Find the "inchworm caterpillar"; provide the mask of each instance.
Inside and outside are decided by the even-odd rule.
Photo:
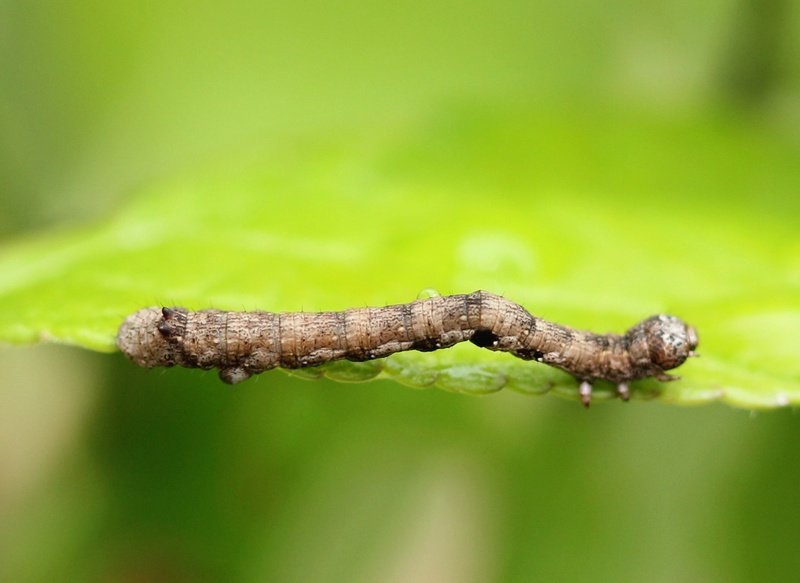
[[[579,393],[582,403],[589,407],[593,381],[606,380],[616,384],[619,397],[629,400],[628,381],[652,377],[665,382],[676,378],[665,373],[694,355],[698,340],[696,330],[673,315],[656,315],[642,321],[623,334],[596,334],[555,324],[531,315],[525,308],[503,297],[484,291],[468,294],[432,297],[403,304],[380,307],[355,308],[337,312],[233,312],[210,309],[193,312],[178,307],[141,309],[124,320],[117,337],[117,346],[135,363],[143,367],[172,366],[206,369],[219,368],[220,379],[232,385],[276,366],[291,369],[313,366],[341,359],[365,361],[408,350],[429,351],[446,348],[467,340],[478,346],[557,367],[573,375],[580,382]]]

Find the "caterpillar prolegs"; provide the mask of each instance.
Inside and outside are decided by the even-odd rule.
[[[234,312],[209,309],[193,312],[181,307],[142,309],[127,317],[118,331],[117,346],[135,363],[143,367],[172,366],[206,369],[218,368],[221,380],[232,385],[274,367],[293,369],[319,365],[341,359],[365,361],[408,350],[433,351],[467,341],[488,350],[508,352],[517,357],[544,363],[568,372],[580,382],[579,393],[583,405],[590,406],[593,381],[606,380],[616,384],[619,397],[629,400],[628,382],[650,377],[665,381],[677,378],[664,372],[679,366],[693,354],[698,342],[696,330],[673,315],[656,315],[642,321],[623,334],[597,334],[559,325],[531,315],[525,308],[503,297],[484,291],[467,294],[431,297],[403,304],[380,307],[354,308],[336,312]]]

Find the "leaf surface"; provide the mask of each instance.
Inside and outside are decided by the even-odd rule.
[[[744,407],[773,407],[800,403],[800,334],[800,241],[796,235],[800,157],[794,145],[717,116],[699,119],[655,119],[618,114],[577,115],[573,112],[517,110],[501,113],[465,108],[425,119],[401,132],[319,137],[278,151],[263,152],[150,185],[107,221],[77,230],[49,233],[7,245],[0,257],[0,339],[13,343],[52,341],[112,352],[117,328],[126,315],[146,305],[181,305],[194,309],[330,310],[408,302],[426,287],[445,294],[487,289],[521,303],[538,316],[579,328],[620,332],[650,313],[671,312],[698,327],[701,357],[679,368],[680,382],[634,382],[634,395],[690,405],[718,399]],[[431,353],[409,352],[371,363],[340,362],[295,374],[355,381],[387,376],[413,387],[436,387],[480,395],[506,388],[534,394],[550,391],[575,397],[576,382],[558,370],[469,346]],[[612,387],[598,384],[597,397],[612,397]]]

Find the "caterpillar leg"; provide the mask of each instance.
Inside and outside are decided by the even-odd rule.
[[[221,368],[219,372],[219,376],[222,381],[228,384],[237,384],[249,378],[252,374],[251,372],[242,367],[230,367],[228,368]]]
[[[656,379],[660,381],[665,382],[676,380],[680,380],[681,378],[680,376],[672,375],[664,373],[662,373],[658,375],[657,374]]]
[[[624,401],[629,401],[630,397],[630,391],[627,383],[622,382],[617,385],[616,392],[620,399]]]
[[[582,381],[579,386],[579,392],[580,400],[584,407],[588,409],[591,403],[592,387],[591,383],[587,381]]]

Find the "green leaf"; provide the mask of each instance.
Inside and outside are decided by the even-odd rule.
[[[681,367],[682,381],[633,383],[634,395],[689,405],[719,399],[744,407],[773,407],[800,403],[800,334],[800,242],[797,237],[799,160],[796,144],[722,116],[658,119],[628,114],[521,109],[504,112],[464,108],[420,122],[401,134],[381,130],[370,136],[324,136],[151,185],[105,223],[67,232],[54,232],[8,245],[0,257],[0,339],[14,343],[52,341],[112,352],[117,327],[127,314],[147,305],[183,305],[192,309],[332,310],[412,301],[425,287],[447,294],[487,289],[523,304],[535,315],[580,328],[620,332],[648,314],[672,312],[698,327],[701,357]],[[561,371],[461,344],[453,349],[431,353],[409,352],[371,363],[340,362],[294,374],[356,381],[386,376],[408,385],[480,394],[507,388],[533,395],[551,390],[575,398],[576,382]],[[596,395],[612,398],[612,387],[599,384]]]

